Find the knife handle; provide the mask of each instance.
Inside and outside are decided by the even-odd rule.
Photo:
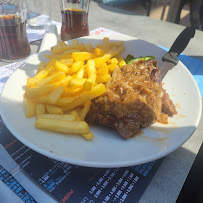
[[[180,34],[176,39],[170,49],[162,58],[163,61],[167,61],[173,63],[175,66],[179,61],[177,57],[181,54],[188,44],[191,38],[193,38],[195,34],[195,29],[192,27],[186,27]]]

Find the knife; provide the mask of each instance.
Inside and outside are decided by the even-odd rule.
[[[179,35],[174,42],[170,49],[162,58],[163,63],[161,67],[158,69],[160,69],[161,79],[165,78],[164,77],[170,69],[172,69],[179,61],[179,59],[177,57],[181,54],[188,44],[191,38],[193,38],[195,34],[195,29],[192,27],[186,27]]]

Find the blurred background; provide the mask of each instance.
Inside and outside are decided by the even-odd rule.
[[[193,1],[193,2],[197,1],[202,2],[202,0],[151,0],[93,0],[96,2],[102,4],[108,5],[111,7],[117,7],[117,8],[133,12],[138,15],[146,15],[152,18],[158,19],[159,20],[168,21],[173,23],[177,23],[186,26],[191,26],[190,15],[190,2]],[[184,1],[185,3],[180,13],[180,20],[177,21],[173,15],[173,13],[177,12],[177,11],[181,1],[183,2]],[[173,10],[169,11],[170,5],[173,4]],[[203,28],[200,24],[200,26],[200,27],[196,29],[200,29]],[[201,7],[198,4],[197,7]],[[175,12],[175,7],[177,9],[176,11]]]

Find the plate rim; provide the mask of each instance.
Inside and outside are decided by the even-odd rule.
[[[2,104],[2,100],[3,98],[1,96],[0,108],[1,116],[3,121],[8,129],[13,135],[15,137],[21,142],[33,150],[43,155],[60,161],[65,162],[76,165],[87,167],[109,168],[120,167],[126,167],[130,166],[137,165],[153,161],[161,158],[169,154],[180,147],[181,146],[189,139],[197,128],[199,124],[202,112],[202,105],[200,91],[197,91],[199,96],[198,100],[200,104],[200,110],[196,119],[196,121],[193,132],[184,140],[174,147],[170,148],[170,150],[165,150],[164,153],[163,153],[158,156],[157,155],[154,157],[142,159],[142,161],[122,161],[122,163],[117,163],[113,162],[112,164],[106,164],[103,162],[99,162],[94,163],[87,161],[76,160],[72,160],[72,159],[68,161],[64,159],[58,155],[56,155],[53,153],[49,152],[49,150],[39,148],[39,146],[36,147],[36,145],[28,141],[21,136],[16,133],[12,126],[11,127],[6,117],[5,113],[2,114]],[[190,72],[184,64],[180,61],[180,62],[186,71],[187,70],[189,74],[191,79],[192,79],[196,89],[199,90],[198,86],[195,80]],[[5,87],[6,89],[7,81],[2,90],[2,94],[3,94]],[[105,36],[99,36],[98,40],[99,39],[101,39]],[[82,37],[91,39],[91,35],[87,37]],[[32,58],[36,57],[41,53],[38,53]],[[134,38],[129,36],[129,38],[133,39],[137,39],[139,38]],[[155,45],[155,44],[145,41],[146,42]],[[10,79],[13,75],[7,80],[9,81]],[[110,34],[109,37],[113,37]],[[128,38],[128,35],[124,37]],[[163,50],[160,46],[159,48]],[[18,68],[15,72],[19,70]],[[109,35],[104,35],[107,36]]]

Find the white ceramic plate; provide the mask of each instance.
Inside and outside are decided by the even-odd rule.
[[[172,70],[168,73],[164,80],[164,87],[167,91],[176,105],[177,105],[178,115],[168,119],[170,123],[166,125],[156,123],[150,127],[143,129],[143,134],[134,138],[127,140],[122,139],[115,130],[100,126],[91,126],[91,130],[95,136],[94,140],[87,141],[80,136],[74,135],[66,135],[43,131],[35,128],[35,118],[25,119],[25,108],[23,98],[27,77],[32,77],[35,73],[40,60],[45,60],[44,56],[44,52],[29,60],[23,68],[16,71],[9,79],[5,85],[1,97],[1,114],[4,122],[13,135],[23,143],[32,149],[44,155],[61,161],[83,166],[96,167],[119,167],[130,166],[144,163],[164,157],[181,146],[194,132],[199,122],[202,110],[200,93],[195,81],[187,69],[181,62]],[[123,57],[128,54],[132,54],[136,57],[150,55],[155,56],[160,66],[162,57],[165,53],[165,51],[154,45],[138,39],[122,36],[109,36],[110,39],[117,40],[123,40],[126,47]],[[90,42],[94,45],[102,41],[103,36],[89,36],[78,40],[86,44]]]

